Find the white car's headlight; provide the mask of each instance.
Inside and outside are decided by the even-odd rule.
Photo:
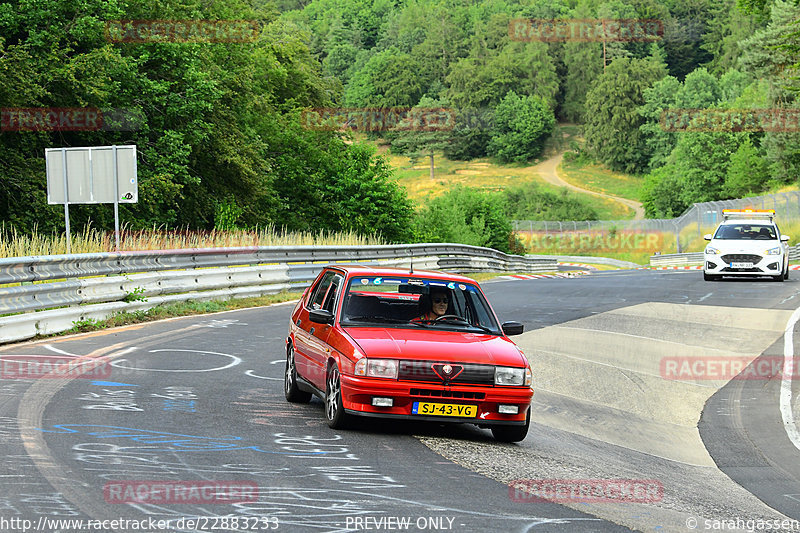
[[[356,362],[354,374],[360,376],[396,379],[398,376],[398,361],[390,359],[375,359],[363,358]]]
[[[765,254],[768,255],[779,255],[783,252],[781,247],[776,247],[771,249],[766,250]]]
[[[705,253],[711,255],[716,255],[720,253],[719,250],[713,247],[709,246],[707,246],[705,250]]]
[[[529,368],[495,367],[495,385],[514,385],[519,386],[526,385],[530,385],[531,379],[531,372]]]

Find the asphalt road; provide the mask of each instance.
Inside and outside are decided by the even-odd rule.
[[[799,283],[753,280],[706,283],[699,272],[602,271],[575,278],[487,282],[483,287],[501,319],[523,321],[527,333],[518,339],[534,365],[534,417],[528,438],[518,445],[497,444],[488,431],[468,426],[365,421],[348,431],[334,431],[325,426],[322,403],[288,405],[282,395],[283,347],[291,305],[184,318],[35,343],[4,347],[0,354],[6,366],[14,354],[43,359],[58,357],[102,363],[90,378],[30,379],[4,373],[0,383],[0,432],[5,453],[0,462],[0,531],[80,531],[76,524],[58,524],[55,520],[172,520],[165,529],[151,523],[95,523],[95,531],[377,531],[606,531],[629,530],[687,531],[693,517],[701,531],[727,519],[800,520],[800,470],[797,451],[784,430],[779,405],[780,377],[748,380],[667,380],[648,364],[664,358],[664,349],[716,355],[712,348],[765,357],[784,354],[781,325],[798,305]],[[656,482],[664,493],[639,503],[578,501],[534,502],[508,486],[518,480],[620,480]],[[198,493],[135,493],[167,481],[187,487],[218,484],[212,495]],[[230,486],[239,489],[239,502],[229,502]],[[605,359],[590,361],[593,351]]]

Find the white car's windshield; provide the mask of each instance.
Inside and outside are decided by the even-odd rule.
[[[773,240],[777,239],[777,233],[774,225],[752,224],[746,224],[733,224],[723,225],[718,228],[713,239],[732,240]]]
[[[484,297],[475,285],[444,280],[409,277],[379,277],[362,276],[352,279],[345,292],[341,320],[343,326],[390,325],[395,327],[451,329],[477,331],[499,335],[501,331]]]

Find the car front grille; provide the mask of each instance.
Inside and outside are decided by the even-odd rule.
[[[454,367],[462,367],[462,371],[447,383],[457,385],[494,385],[494,366],[490,365],[484,365],[457,363],[448,363]],[[422,361],[400,361],[398,372],[398,380],[443,383],[443,381],[434,370],[434,365],[440,365],[445,364],[440,362]]]
[[[722,260],[726,263],[739,262],[747,262],[751,263],[756,264],[762,260],[761,256],[753,254],[728,254],[720,256]]]
[[[761,273],[762,271],[761,269],[756,267],[750,268],[736,268],[726,267],[719,271],[722,272],[732,272],[745,273],[749,272],[756,273]]]
[[[467,399],[480,400],[485,399],[485,393],[465,391],[441,390],[434,390],[415,388],[410,388],[410,396],[426,397],[445,398]]]

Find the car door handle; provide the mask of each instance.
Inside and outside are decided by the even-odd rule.
[[[312,327],[309,332],[312,336],[314,334],[315,330],[315,329],[316,328]]]
[[[296,324],[298,327],[301,326],[301,319],[297,319]]]

